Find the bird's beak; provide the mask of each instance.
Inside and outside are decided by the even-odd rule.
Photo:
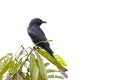
[[[48,23],[46,21],[42,21],[42,23]]]

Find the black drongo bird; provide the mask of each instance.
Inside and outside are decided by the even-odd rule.
[[[38,46],[42,48],[46,51],[55,59],[54,55],[53,57],[53,52],[50,47],[50,44],[47,42],[45,42],[47,39],[44,33],[40,27],[40,26],[42,23],[46,23],[46,22],[38,18],[34,18],[34,20],[33,18],[29,24],[29,27],[27,29],[28,33],[34,44],[36,44],[36,46]],[[63,76],[67,78],[67,74],[66,74],[60,70],[60,71],[63,75]]]
[[[53,55],[53,51],[52,51],[48,42],[44,42],[48,40],[47,39],[44,33],[40,27],[39,27],[42,23],[46,23],[47,22],[40,20],[42,19],[37,18],[33,18],[35,19],[32,19],[30,23],[28,28],[27,29],[28,33],[32,40],[35,45],[36,43],[36,46],[38,46],[42,48],[46,51],[53,57],[55,57]]]

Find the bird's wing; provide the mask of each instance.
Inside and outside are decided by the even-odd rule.
[[[31,38],[33,42],[33,43],[47,51],[47,52],[51,54],[52,57],[53,55],[52,56],[53,52],[50,48],[50,46],[48,42],[43,42],[47,40],[47,39],[44,33],[41,29],[34,27],[31,29],[29,26],[27,30],[28,30],[28,33]]]
[[[45,35],[42,30],[33,28],[32,29],[28,28],[28,33],[30,36],[32,40],[35,44],[41,41],[46,41],[47,39]],[[49,45],[49,44],[48,43],[48,45]]]

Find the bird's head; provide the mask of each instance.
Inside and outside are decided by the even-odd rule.
[[[38,25],[39,26],[43,23],[48,23],[38,18],[33,18],[35,19],[32,19],[29,25]]]

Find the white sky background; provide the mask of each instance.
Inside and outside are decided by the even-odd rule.
[[[54,41],[50,43],[52,48],[54,52],[60,54],[66,61],[67,62],[69,71],[67,72],[69,76],[70,77],[66,80],[120,80],[120,4],[119,0],[65,0],[14,0],[1,0],[0,3],[0,56],[2,56],[9,52],[16,52],[20,45],[24,45],[22,46],[27,47],[33,46],[33,44],[27,34],[26,28],[27,28],[29,23],[32,18],[38,17],[45,21],[49,22],[48,23],[41,26],[46,35],[49,40],[53,40]]]

